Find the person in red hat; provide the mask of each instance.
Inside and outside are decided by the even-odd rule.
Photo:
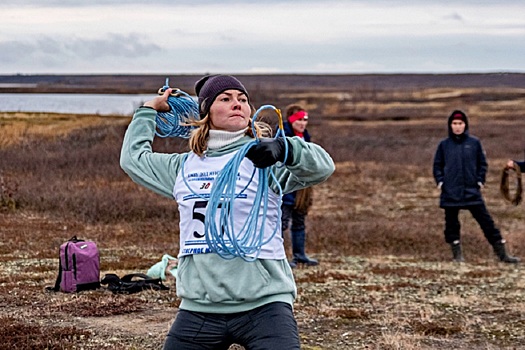
[[[307,266],[314,266],[319,264],[317,260],[307,256],[305,252],[306,238],[306,217],[311,204],[312,194],[312,186],[298,191],[296,191],[283,195],[282,214],[282,228],[283,234],[290,227],[290,232],[292,247],[292,258],[289,262],[291,267],[294,268],[299,264],[303,264]],[[308,113],[300,104],[291,104],[285,108],[285,115],[287,120],[284,124],[285,135],[291,137],[298,137],[307,142],[311,141],[307,128],[308,122]]]
[[[448,137],[440,142],[435,153],[433,165],[433,174],[438,187],[441,191],[440,200],[440,207],[444,209],[445,215],[445,240],[451,247],[454,261],[459,262],[464,261],[460,237],[460,223],[458,217],[459,211],[465,209],[470,212],[481,228],[487,240],[492,246],[495,253],[499,260],[506,263],[518,263],[520,259],[508,255],[505,246],[505,241],[501,235],[486,207],[480,190],[484,187],[488,165],[485,154],[479,139],[469,134],[469,128],[468,119],[465,113],[459,110],[454,110],[448,119]]]

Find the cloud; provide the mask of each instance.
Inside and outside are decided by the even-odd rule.
[[[51,7],[90,7],[94,5],[124,5],[152,5],[151,1],[139,0],[127,0],[124,2],[121,0],[92,0],[88,1],[70,0],[4,0],[1,2],[5,5],[14,6],[28,6]],[[255,4],[260,3],[260,0],[223,0],[219,1],[215,0],[195,0],[191,1],[191,6],[198,6],[220,4],[224,6],[231,4]],[[172,0],[156,0],[154,4],[167,7],[178,6],[177,2]],[[292,0],[267,0],[263,3],[267,4],[294,3],[296,4],[300,1]],[[301,0],[302,5],[318,1],[316,0]]]
[[[78,1],[74,0],[4,0],[0,5],[2,16],[0,35],[0,73],[19,72],[62,72],[155,73],[175,70],[186,73],[199,73],[204,71],[235,72],[351,72],[422,71],[433,67],[437,70],[491,69],[495,67],[524,70],[522,43],[525,38],[525,5],[523,1],[503,0],[499,2],[466,0],[461,1],[395,0],[344,1],[340,0],[314,1],[269,0],[262,2],[255,0],[200,0],[185,2],[161,0],[153,2],[134,0],[123,1],[109,0]],[[450,51],[462,56],[451,56]]]
[[[18,42],[12,41],[0,42],[0,52],[4,52],[0,57],[0,63],[9,64],[25,58],[36,59],[44,59],[48,62],[56,61],[58,63],[64,61],[64,57],[74,60],[97,60],[107,58],[119,58],[148,56],[153,55],[162,51],[161,47],[148,41],[144,38],[137,34],[132,33],[127,35],[113,34],[107,34],[103,37],[94,39],[73,37],[61,37],[41,36],[32,40]]]
[[[107,34],[105,37],[93,39],[75,38],[69,41],[65,40],[61,41],[65,43],[64,47],[67,51],[88,59],[94,59],[108,57],[135,57],[148,56],[160,53],[162,48],[136,33],[131,33],[126,35],[118,34]]]
[[[445,21],[446,20],[449,20],[461,22],[464,22],[464,19],[459,13],[455,12],[449,15],[444,16]]]

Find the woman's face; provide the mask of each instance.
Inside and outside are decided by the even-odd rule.
[[[210,108],[210,128],[215,130],[232,131],[238,131],[246,128],[249,124],[251,113],[251,108],[247,97],[243,92],[232,89],[231,90],[227,90],[217,96]]]
[[[294,131],[300,133],[304,133],[305,130],[307,126],[308,122],[307,118],[303,118],[297,120],[292,123],[292,127]]]

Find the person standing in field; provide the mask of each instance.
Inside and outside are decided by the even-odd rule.
[[[281,232],[279,186],[287,193],[325,181],[335,170],[333,160],[323,148],[300,138],[261,138],[271,134],[271,128],[256,121],[254,129],[251,122],[255,111],[250,102],[248,91],[240,81],[230,75],[213,75],[201,78],[195,85],[198,102],[200,118],[193,123],[195,127],[189,140],[190,152],[167,154],[152,152],[152,142],[155,135],[157,111],[169,111],[167,101],[173,89],[166,89],[163,95],[146,102],[136,111],[124,137],[120,162],[122,169],[137,183],[177,202],[180,215],[180,232],[176,291],[181,301],[178,313],[166,337],[164,349],[228,349],[231,344],[239,344],[248,349],[300,349],[297,324],[293,314],[293,304],[297,291],[292,271],[287,261]],[[232,158],[248,143],[253,142],[256,135],[261,137],[241,158],[235,184],[235,196],[234,227],[241,228],[250,216],[255,198],[258,194],[259,169],[271,168],[276,176],[268,181],[268,202],[265,212],[254,211],[258,221],[257,232],[261,232],[265,243],[258,255],[249,260],[239,256],[226,258],[211,247],[206,238],[203,209],[211,203],[209,199],[218,176]]]
[[[290,233],[292,245],[292,258],[289,262],[292,268],[296,268],[298,264],[303,264],[307,266],[313,266],[318,265],[318,261],[307,256],[305,252],[306,238],[306,218],[309,208],[312,203],[312,186],[304,189],[283,195],[282,212],[282,228],[283,234],[290,226]],[[308,113],[300,104],[290,104],[285,110],[286,121],[284,124],[285,135],[291,137],[298,137],[310,143],[310,135],[307,129],[308,119]]]
[[[485,154],[480,141],[476,137],[469,135],[469,128],[468,119],[465,113],[459,110],[454,110],[448,119],[448,137],[440,142],[435,153],[433,165],[433,175],[439,189],[441,188],[440,207],[444,209],[445,217],[445,240],[451,247],[453,260],[457,262],[464,261],[461,244],[460,233],[459,211],[465,209],[470,212],[479,225],[499,260],[506,263],[518,263],[520,259],[508,255],[505,246],[505,242],[500,233],[486,207],[480,190],[484,187],[486,174],[488,166]]]

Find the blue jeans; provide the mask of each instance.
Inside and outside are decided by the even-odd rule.
[[[297,324],[293,314],[292,308],[288,303],[274,302],[249,311],[231,314],[218,314],[195,312],[180,309],[165,341],[163,350],[226,350],[233,344],[242,345],[247,350],[295,350],[300,348]]]

